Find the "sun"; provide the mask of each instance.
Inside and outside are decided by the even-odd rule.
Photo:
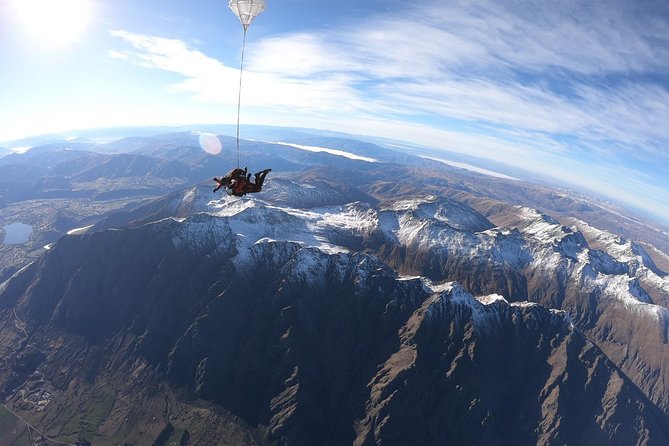
[[[29,36],[45,46],[55,46],[65,44],[77,40],[88,26],[91,16],[91,0],[12,0],[16,22]]]

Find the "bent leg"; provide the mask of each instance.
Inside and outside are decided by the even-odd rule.
[[[266,175],[272,170],[270,169],[266,169],[264,170],[256,173],[255,176],[255,183],[258,189],[258,191],[260,190],[264,182]]]

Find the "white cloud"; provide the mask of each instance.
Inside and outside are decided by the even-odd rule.
[[[128,60],[130,56],[127,52],[115,51],[116,50],[112,50],[108,51],[108,56],[113,59],[122,60]]]
[[[129,61],[147,68],[163,70],[182,75],[184,79],[169,85],[169,91],[192,94],[198,101],[231,104],[236,104],[238,97],[239,67],[230,67],[190,47],[183,41],[143,35],[121,31],[114,31],[113,35],[126,41],[134,46],[135,52],[122,52]],[[255,66],[250,66],[244,69],[242,93],[245,107],[260,107],[280,109],[287,108],[306,111],[330,111],[334,108],[351,112],[362,106],[363,100],[355,89],[351,87],[351,78],[341,71],[318,81],[304,78],[304,71],[294,70],[290,73],[274,72]],[[294,46],[290,41],[288,51],[301,51],[307,48],[308,44]],[[119,59],[118,51],[109,56]],[[295,54],[295,60],[300,60],[300,56]]]
[[[332,71],[333,63],[331,51],[339,51],[337,48],[328,44],[328,36],[323,34],[315,34],[298,33],[287,36],[271,37],[261,41],[251,49],[247,60],[249,69],[259,72],[285,76],[296,79],[305,78],[310,78],[315,75],[320,75]],[[346,58],[336,61],[336,72],[351,72],[360,68]]]
[[[133,56],[133,62],[138,63],[148,68],[155,68],[181,74],[188,78],[202,78],[210,80],[234,75],[234,71],[218,61],[196,50],[189,48],[187,44],[179,40],[149,36],[119,30],[111,32],[113,36],[118,37],[133,45],[136,51],[132,53],[128,51],[124,52],[128,57]]]

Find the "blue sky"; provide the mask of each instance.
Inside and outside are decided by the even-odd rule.
[[[507,163],[627,202],[669,220],[669,3],[665,1],[594,0],[526,1],[477,0],[401,2],[392,0],[364,1],[268,0],[268,8],[248,30],[241,123],[316,128],[397,139]],[[0,16],[0,141],[71,129],[125,125],[235,123],[242,27],[223,0],[112,0],[2,0]]]

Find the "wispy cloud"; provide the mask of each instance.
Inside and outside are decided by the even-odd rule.
[[[170,91],[192,94],[197,100],[232,104],[237,102],[239,75],[239,67],[231,67],[189,46],[183,41],[144,35],[122,31],[113,31],[113,35],[122,39],[131,44],[134,49],[123,52],[115,51],[109,57],[119,58],[123,57],[133,63],[149,68],[163,70],[182,75],[183,79],[170,85]],[[326,78],[317,80],[300,68],[291,64],[291,71],[264,70],[260,67],[248,67],[244,74],[244,106],[274,108],[289,108],[293,110],[317,110],[330,111],[335,108],[351,111],[362,104],[363,99],[351,85],[351,78],[343,70],[339,70]],[[293,55],[293,62],[299,62],[301,50],[308,55],[319,54],[316,50],[307,52],[308,44],[297,45],[290,39],[286,41],[281,54]]]
[[[134,49],[123,51],[113,51],[109,53],[110,57],[118,59],[122,58],[136,64],[149,68],[162,70],[182,75],[185,79],[170,86],[176,91],[184,91],[192,93],[199,97],[205,96],[215,100],[227,99],[221,92],[222,88],[218,87],[223,82],[233,82],[235,77],[235,71],[217,60],[189,47],[185,42],[178,40],[138,34],[120,30],[112,31],[112,35],[122,39],[131,44]]]
[[[642,2],[562,0],[500,2],[491,0],[473,2],[462,0],[439,4],[433,3],[410,19],[418,20],[454,35],[469,43],[474,53],[482,56],[477,59],[483,67],[490,64],[499,66],[506,65],[514,71],[520,66],[525,70],[543,72],[548,69],[560,69],[569,72],[589,75],[616,72],[625,73],[635,71],[645,72],[650,68],[658,72],[669,67],[666,25],[667,13],[661,2]],[[463,62],[471,63],[467,57]]]

